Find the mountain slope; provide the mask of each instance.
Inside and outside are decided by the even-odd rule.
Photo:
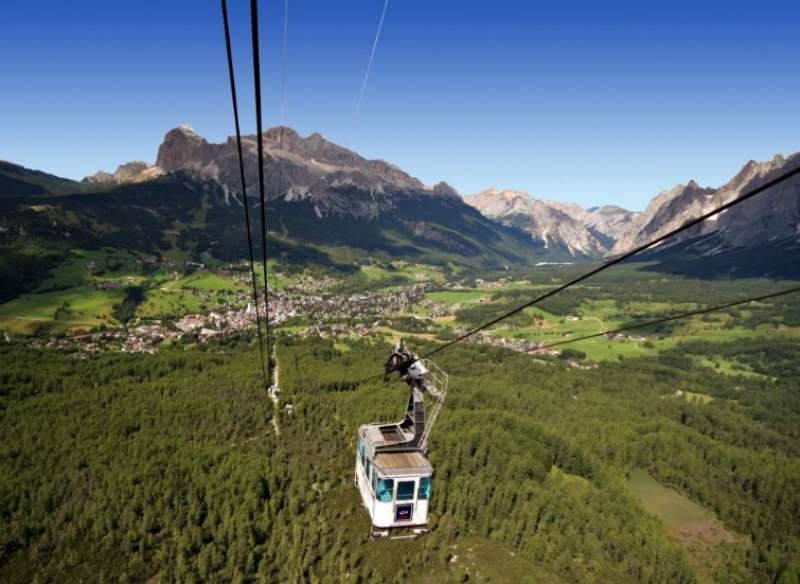
[[[216,182],[203,180],[184,172],[167,174],[152,181],[115,186],[102,194],[81,194],[7,200],[0,205],[0,215],[6,228],[0,230],[0,245],[34,239],[54,243],[96,247],[104,245],[124,247],[157,255],[174,248],[198,255],[205,253],[224,260],[246,257],[242,204]],[[454,197],[432,197],[400,192],[394,193],[397,207],[391,214],[366,219],[340,214],[319,216],[314,201],[275,199],[268,203],[269,233],[275,241],[293,241],[299,245],[311,244],[322,247],[347,246],[366,254],[383,254],[408,257],[434,254],[457,261],[487,263],[498,266],[503,262],[525,263],[531,251],[524,233],[497,225]],[[369,198],[369,194],[354,188],[340,187],[339,195],[356,201]]]
[[[618,238],[629,230],[633,220],[640,214],[612,205],[606,205],[587,209],[575,204],[546,200],[546,204],[560,210],[589,228],[593,235],[603,242],[606,248],[610,249]]]
[[[76,193],[55,195],[46,190],[10,189],[11,196],[0,198],[0,275],[22,283],[9,292],[11,297],[35,286],[69,249],[121,248],[158,259],[191,259],[204,262],[244,260],[247,256],[241,195],[184,160],[185,170],[168,171],[142,163],[125,165],[113,175],[98,175],[84,183],[65,182],[64,188],[75,187]],[[324,266],[351,271],[368,258],[421,260],[430,263],[497,270],[505,266],[532,264],[550,256],[548,250],[531,245],[526,233],[497,224],[465,204],[453,189],[443,182],[430,189],[414,187],[414,180],[389,165],[366,163],[353,175],[368,182],[343,179],[340,169],[327,174],[304,194],[275,195],[268,199],[269,254],[287,264]],[[258,233],[258,201],[250,196],[254,230]],[[331,159],[339,150],[325,146]],[[16,174],[45,175],[24,169]],[[346,152],[337,153],[350,165]],[[260,238],[254,237],[260,255]]]
[[[44,196],[74,192],[79,192],[84,189],[81,183],[36,170],[32,170],[10,162],[0,161],[0,198],[24,196]]]
[[[800,249],[800,176],[795,176],[753,198],[683,233],[648,253],[648,257],[661,259],[661,269],[697,275],[800,276],[800,261],[796,252]],[[651,201],[646,210],[634,220],[629,231],[617,241],[610,253],[621,253],[642,244],[740,196],[779,175],[800,166],[800,153],[788,157],[778,156],[766,162],[749,161],[730,181],[718,188],[702,188],[693,181],[661,193]]]
[[[678,185],[657,195],[650,203],[645,211],[633,221],[629,231],[615,243],[612,253],[620,253],[644,243],[736,198],[780,174],[800,165],[800,153],[786,158],[779,155],[769,161],[763,162],[750,161],[729,181],[719,188],[702,188],[694,180],[685,185]],[[766,240],[797,235],[797,227],[800,222],[800,212],[796,195],[800,189],[800,178],[794,177],[751,200],[714,218],[678,237],[676,241],[684,241],[689,238],[716,233],[721,244],[732,246],[750,246]]]
[[[667,191],[663,191],[654,198],[643,213],[634,219],[627,230],[622,233],[611,250],[612,253],[621,253],[648,241],[683,224],[688,219],[701,215],[706,208],[710,208],[715,190],[700,187],[696,182],[691,181],[686,185],[680,184]]]
[[[505,225],[517,227],[528,233],[533,240],[540,242],[546,248],[573,258],[590,258],[600,256],[607,252],[616,237],[616,229],[630,219],[633,214],[617,207],[594,208],[588,211],[576,205],[539,200],[522,191],[491,188],[463,198],[465,202],[479,210],[486,216],[496,220]]]
[[[133,161],[119,166],[115,172],[111,173],[100,171],[90,176],[84,178],[82,182],[89,184],[121,184],[133,182],[142,182],[153,179],[164,174],[164,170],[157,166],[150,165],[141,161]]]
[[[351,151],[336,144],[315,133],[304,139],[291,128],[279,127],[267,130],[263,136],[265,151],[265,190],[268,198],[284,197],[289,200],[310,199],[316,205],[320,215],[331,213],[344,213],[359,217],[369,217],[396,207],[386,196],[388,191],[409,191],[432,194],[421,182],[393,165],[381,160],[368,160]],[[156,166],[166,171],[185,170],[203,178],[216,180],[231,192],[241,192],[235,138],[230,138],[223,144],[209,143],[186,124],[168,132],[158,151]],[[248,194],[254,195],[258,192],[257,141],[255,135],[245,135],[242,139]],[[342,196],[343,188],[350,186],[371,194],[368,203],[359,202],[355,204],[346,196]]]
[[[381,160],[369,160],[316,134],[303,138],[290,128],[280,127],[264,132],[266,189],[271,234],[303,245],[311,243],[316,246],[350,246],[366,254],[377,253],[423,256],[496,268],[508,263],[528,263],[552,255],[545,246],[530,245],[529,238],[520,230],[499,225],[465,204],[455,190],[444,182],[429,188],[396,166]],[[231,138],[220,144],[210,143],[186,124],[168,132],[159,148],[155,166],[140,161],[123,165],[114,174],[101,172],[83,180],[112,190],[120,183],[148,185],[161,189],[171,176],[216,185],[225,204],[241,213],[241,189],[235,140]],[[257,194],[256,136],[243,136],[248,196]],[[220,212],[214,207],[208,214]]]

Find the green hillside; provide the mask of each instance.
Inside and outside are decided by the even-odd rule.
[[[88,190],[88,185],[39,171],[29,169],[19,165],[0,160],[0,198],[11,197],[45,196],[49,195],[74,193]]]
[[[352,484],[354,437],[358,424],[399,416],[406,396],[402,384],[370,384],[351,392],[329,391],[339,382],[373,374],[389,347],[354,341],[342,353],[327,342],[284,339],[278,349],[286,400],[294,402],[294,414],[281,413],[279,436],[272,427],[273,410],[259,383],[253,344],[137,356],[113,354],[77,361],[65,354],[6,346],[0,350],[0,477],[0,577],[6,582],[111,580],[136,581],[428,581],[530,582],[692,582],[709,574],[718,582],[789,582],[798,575],[798,468],[796,379],[738,381],[739,405],[719,399],[705,405],[672,398],[676,382],[715,395],[728,380],[709,369],[690,370],[635,358],[585,371],[519,357],[513,366],[496,366],[502,352],[484,347],[457,348],[439,359],[451,376],[450,398],[432,438],[430,458],[435,468],[431,534],[413,542],[369,541],[367,515]],[[733,537],[715,544],[702,538],[691,550],[670,531],[672,524],[710,517],[714,512]],[[634,491],[662,489],[635,468],[675,491],[653,503],[631,492],[625,474],[633,471]],[[779,403],[793,425],[763,417]],[[771,351],[765,351],[764,367],[772,367]],[[708,566],[696,569],[698,552]]]
[[[0,302],[36,288],[56,266],[68,260],[71,249],[89,253],[104,248],[118,249],[158,263],[191,261],[209,264],[241,261],[248,258],[242,206],[215,183],[199,181],[179,172],[144,183],[97,187],[92,193],[64,194],[60,191],[76,184],[26,170],[33,177],[28,184],[41,183],[48,193],[21,188],[13,191],[17,196],[0,199],[0,276],[12,284],[1,291]],[[269,254],[283,266],[318,267],[348,273],[375,259],[389,261],[402,257],[409,261],[482,270],[501,269],[509,265],[532,265],[550,253],[534,247],[528,235],[492,222],[457,199],[407,193],[397,195],[405,201],[393,212],[368,221],[340,214],[319,217],[313,203],[307,201],[289,202],[275,199],[268,204]],[[260,237],[255,236],[256,254],[260,254]],[[253,231],[258,234],[258,224],[254,218]],[[357,191],[347,196],[361,196]]]

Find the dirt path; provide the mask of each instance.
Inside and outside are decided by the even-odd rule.
[[[278,390],[274,393],[270,393],[270,399],[272,400],[274,407],[274,414],[272,419],[272,423],[276,436],[280,436],[281,430],[278,420],[280,409],[280,401],[278,392],[280,387],[279,368],[279,363],[277,358],[277,354],[273,351],[273,357],[275,366],[272,373],[271,386]]]

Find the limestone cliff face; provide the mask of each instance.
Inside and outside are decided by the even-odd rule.
[[[564,248],[573,258],[597,257],[606,253],[617,234],[613,226],[625,224],[634,214],[617,207],[606,207],[598,209],[587,210],[577,205],[535,199],[525,192],[506,189],[491,188],[469,196],[464,199],[467,204],[473,206],[486,216],[510,226],[517,227],[529,233],[532,238],[546,247]]]
[[[114,173],[109,173],[100,171],[83,179],[83,182],[91,184],[104,183],[119,184],[141,182],[150,180],[164,174],[164,170],[157,166],[150,165],[144,162],[137,161],[120,165]]]
[[[394,195],[400,193],[424,196],[459,196],[447,183],[441,183],[430,189],[401,169],[383,160],[369,160],[348,149],[336,144],[316,133],[304,138],[289,127],[275,127],[263,133],[265,193],[268,199],[284,198],[288,201],[310,199],[321,214],[348,214],[358,217],[368,217],[395,207]],[[223,143],[210,143],[186,123],[167,132],[159,148],[155,165],[133,162],[122,166],[114,173],[99,172],[83,181],[95,183],[99,182],[122,183],[146,180],[167,172],[186,171],[199,178],[217,181],[230,193],[240,193],[242,189],[235,137],[230,137]],[[252,196],[258,194],[257,139],[255,135],[242,136],[247,193]]]
[[[779,155],[766,162],[749,161],[736,176],[719,188],[702,187],[693,180],[664,191],[653,198],[643,213],[636,213],[611,205],[586,209],[577,205],[533,198],[523,191],[493,188],[462,198],[444,181],[430,188],[396,166],[382,160],[370,160],[315,133],[304,138],[289,127],[275,127],[263,133],[265,193],[268,199],[309,203],[318,218],[329,216],[373,220],[384,217],[401,206],[412,208],[434,200],[458,206],[466,203],[494,221],[528,232],[533,248],[556,251],[570,258],[592,258],[623,253],[673,229],[781,173],[800,165],[800,154],[784,157]],[[88,183],[134,183],[150,180],[166,173],[181,172],[220,184],[227,197],[239,197],[242,189],[236,143],[232,136],[222,143],[210,143],[187,124],[166,132],[154,165],[136,161],[121,166],[113,173],[99,172],[83,180]],[[706,235],[708,242],[700,253],[711,254],[730,249],[759,245],[767,240],[800,240],[800,177],[795,177],[757,198],[691,230],[661,247]],[[258,194],[257,140],[255,134],[242,137],[247,195]],[[429,233],[428,227],[414,226],[415,233]]]
[[[634,219],[629,228],[616,242],[610,253],[621,253],[640,245],[738,197],[778,175],[800,166],[800,153],[787,157],[778,155],[769,161],[760,162],[750,161],[729,181],[718,188],[704,188],[691,181],[686,185],[679,185],[656,196],[643,213]],[[753,199],[717,216],[663,244],[667,246],[700,236],[712,236],[702,252],[709,254],[731,249],[753,247],[777,240],[800,240],[800,176],[795,176],[759,195]]]

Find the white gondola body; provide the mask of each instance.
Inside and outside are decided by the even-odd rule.
[[[378,442],[375,438],[380,435],[381,424],[360,426],[355,469],[355,481],[361,495],[362,501],[372,520],[373,527],[380,529],[405,528],[424,528],[427,524],[433,469],[425,456],[420,451],[402,452],[374,452],[374,445]]]
[[[410,528],[416,535],[427,532],[428,514],[432,489],[433,468],[426,456],[428,435],[436,420],[447,393],[448,376],[429,360],[418,360],[409,367],[407,374],[412,389],[403,422],[363,424],[358,430],[354,481],[372,521],[373,535],[384,535],[399,528]],[[428,393],[435,401],[429,416],[425,417],[422,393]]]

